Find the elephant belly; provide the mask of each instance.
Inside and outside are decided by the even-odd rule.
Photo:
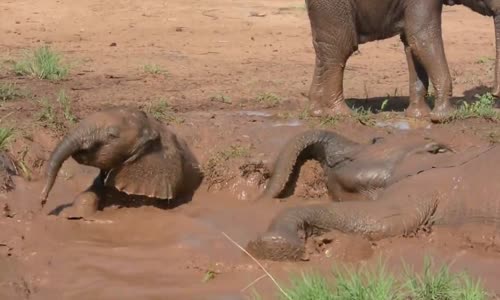
[[[356,28],[358,35],[358,43],[360,44],[376,40],[380,40],[392,37],[401,33],[404,28],[404,8],[402,4],[405,1],[397,0],[383,0],[379,1],[367,0],[357,0],[356,23]]]

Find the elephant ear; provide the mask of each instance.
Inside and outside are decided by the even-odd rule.
[[[163,145],[159,140],[148,147],[141,155],[137,157],[131,162],[123,164],[109,172],[105,180],[105,185],[116,189],[127,194],[143,196],[159,199],[174,199],[177,195],[182,184],[183,157],[175,145]]]

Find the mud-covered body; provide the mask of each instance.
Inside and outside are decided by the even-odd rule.
[[[407,157],[413,155],[433,155],[447,150],[446,145],[421,137],[410,137],[401,143],[401,139],[380,138],[374,139],[368,143],[358,143],[332,131],[313,129],[299,134],[291,138],[282,148],[274,165],[270,179],[259,199],[279,197],[289,182],[292,173],[298,171],[297,166],[307,159],[315,159],[321,164],[325,177],[325,182],[332,200],[337,201],[356,199],[375,198],[378,190],[383,188],[398,178],[405,175],[398,172],[398,165]]]
[[[424,170],[415,172],[413,175],[403,176],[380,192],[377,201],[349,201],[337,203],[307,205],[285,209],[273,219],[266,232],[248,244],[247,249],[258,258],[276,260],[298,260],[305,254],[304,241],[299,234],[303,232],[306,238],[333,230],[361,235],[369,239],[375,240],[392,236],[409,234],[416,231],[423,226],[459,224],[477,222],[498,225],[500,210],[500,186],[496,180],[484,180],[484,178],[500,178],[500,146],[490,147],[458,154],[451,154],[445,159],[441,159]],[[478,178],[479,173],[484,175]]]
[[[82,206],[81,211],[91,212],[95,210],[101,196],[103,186],[110,187],[127,194],[142,196],[158,199],[173,199],[189,189],[196,185],[200,176],[196,159],[185,143],[164,125],[140,110],[129,108],[113,108],[92,114],[80,122],[74,129],[70,131],[56,147],[47,163],[47,181],[42,194],[42,206],[46,200],[63,162],[71,156],[79,163],[84,165],[93,166],[100,169],[100,173],[92,185],[75,200],[75,204]]]

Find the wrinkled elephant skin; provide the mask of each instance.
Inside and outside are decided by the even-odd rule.
[[[323,0],[318,1],[306,0],[307,9],[310,21],[313,43],[316,55],[314,73],[308,96],[313,104],[313,115],[340,114],[351,113],[344,100],[343,81],[345,65],[350,56],[357,50],[359,45],[371,41],[385,39],[399,34],[404,47],[409,73],[409,106],[406,110],[406,116],[420,118],[430,115],[432,121],[441,122],[449,118],[454,110],[448,99],[452,96],[452,83],[443,47],[441,28],[441,17],[442,5],[463,5],[484,16],[494,17],[496,54],[494,86],[492,92],[495,96],[500,97],[500,0],[432,0],[426,1],[404,0],[395,1]],[[432,112],[424,101],[429,87],[429,75],[436,92],[435,105]]]
[[[353,201],[308,205],[284,209],[273,219],[266,232],[247,244],[247,250],[257,258],[273,260],[301,260],[305,251],[304,241],[299,234],[304,233],[305,239],[333,230],[360,235],[372,241],[388,237],[415,233],[420,227],[430,227],[434,225],[456,225],[474,222],[493,225],[498,229],[500,194],[500,186],[495,179],[500,178],[500,145],[489,148],[485,148],[450,154],[449,160],[450,164],[429,169],[401,179],[387,187],[376,200]]]
[[[297,172],[297,166],[308,159],[313,159],[318,161],[322,167],[325,176],[326,184],[330,197],[335,201],[340,201],[369,198],[374,200],[377,196],[377,192],[393,182],[409,174],[424,170],[426,166],[422,164],[401,170],[398,166],[405,161],[412,160],[412,157],[431,157],[451,150],[443,143],[439,143],[431,139],[416,135],[408,135],[403,138],[401,136],[382,138],[375,138],[367,143],[358,143],[332,131],[317,129],[313,129],[298,134],[290,139],[282,148],[276,160],[269,180],[259,199],[278,198],[291,181],[292,173]],[[433,160],[439,160],[438,156]]]
[[[80,164],[96,167],[101,170],[90,187],[76,198],[70,217],[86,217],[96,211],[105,188],[112,188],[126,194],[149,197],[155,199],[173,199],[184,193],[193,191],[201,181],[201,175],[199,171],[198,162],[185,143],[165,126],[139,109],[128,108],[111,108],[90,115],[82,121],[64,137],[52,153],[47,165],[46,174],[46,182],[41,198],[43,207],[63,162],[71,156]]]

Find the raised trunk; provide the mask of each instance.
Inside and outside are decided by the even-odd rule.
[[[264,191],[259,197],[259,199],[268,198],[275,198],[282,192],[288,182],[299,157],[304,151],[308,151],[309,158],[315,159],[323,163],[325,160],[329,161],[335,159],[327,156],[344,153],[351,146],[355,143],[333,132],[324,130],[309,130],[294,137],[288,142],[283,147],[277,158],[272,171],[272,175]]]
[[[59,171],[63,163],[73,154],[78,150],[82,148],[83,143],[89,140],[85,138],[88,137],[91,133],[93,131],[88,129],[87,126],[80,127],[64,137],[64,139],[60,142],[52,153],[47,163],[46,172],[46,182],[43,190],[41,194],[41,203],[43,207],[54,184]]]

